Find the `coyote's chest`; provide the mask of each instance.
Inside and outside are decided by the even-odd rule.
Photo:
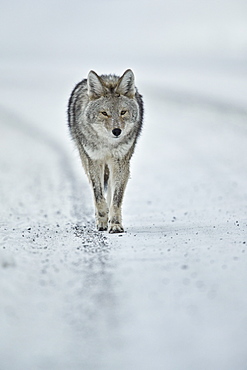
[[[127,155],[133,144],[134,139],[127,140],[113,139],[111,140],[105,140],[99,141],[93,145],[94,146],[88,144],[84,145],[84,148],[88,156],[93,160],[105,160],[109,158],[118,158],[120,159]]]

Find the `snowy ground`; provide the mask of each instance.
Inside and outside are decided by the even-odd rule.
[[[247,128],[247,70],[246,5],[244,1],[207,1],[207,8],[198,2],[168,1],[93,1],[89,3],[74,0],[70,2],[45,1],[35,4],[31,1],[3,3],[1,24],[0,147],[0,370],[130,370],[142,369],[169,370],[247,370]],[[130,66],[136,74],[138,87],[144,97],[146,110],[144,130],[132,162],[131,176],[124,201],[123,218],[126,234],[117,235],[95,232],[91,191],[69,138],[66,126],[66,105],[71,89],[92,68],[100,73],[109,72],[121,73]],[[142,30],[127,43],[126,38],[126,18],[130,31]],[[101,18],[110,14],[111,23]]]

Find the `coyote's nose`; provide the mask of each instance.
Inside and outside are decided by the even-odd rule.
[[[117,137],[121,134],[121,129],[120,128],[116,128],[112,130],[113,135]]]

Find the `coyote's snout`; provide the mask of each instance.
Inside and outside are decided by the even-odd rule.
[[[129,162],[134,150],[137,139],[141,131],[143,118],[143,104],[142,97],[135,86],[133,71],[128,68],[120,78],[114,75],[106,75],[98,76],[94,71],[90,71],[87,78],[77,84],[70,97],[68,109],[68,118],[71,134],[78,148],[83,166],[90,181],[94,193],[96,222],[98,230],[107,230],[111,233],[123,232],[121,208],[124,192],[129,176]],[[107,201],[104,195],[105,188],[107,192]]]
[[[121,133],[122,132],[120,128],[114,128],[112,131],[112,132],[115,137],[119,137]]]

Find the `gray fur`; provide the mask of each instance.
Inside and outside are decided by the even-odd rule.
[[[78,149],[83,166],[92,186],[94,195],[96,223],[98,230],[107,230],[111,233],[123,232],[121,209],[125,189],[129,176],[129,162],[133,154],[137,139],[141,132],[143,117],[143,104],[142,97],[135,86],[133,71],[128,68],[121,77],[113,75],[106,75],[98,76],[94,71],[90,71],[87,78],[78,83],[70,96],[68,108],[68,119],[70,131]],[[105,188],[107,192],[107,201],[104,195]]]

